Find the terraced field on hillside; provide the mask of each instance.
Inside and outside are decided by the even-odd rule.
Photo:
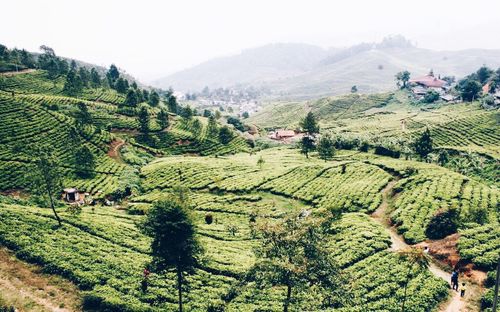
[[[244,154],[221,157],[172,156],[155,160],[141,169],[144,193],[130,198],[129,209],[135,213],[146,212],[153,202],[170,195],[180,186],[190,189],[189,195],[200,239],[207,251],[205,264],[188,278],[190,288],[186,303],[190,310],[204,310],[211,306],[225,306],[227,311],[251,311],[264,306],[273,311],[281,311],[284,288],[259,289],[252,283],[242,284],[238,281],[254,262],[253,249],[259,242],[252,229],[252,216],[257,216],[257,220],[269,220],[306,211],[314,213],[331,209],[343,211],[343,218],[334,224],[327,244],[339,266],[350,276],[358,276],[352,282],[351,306],[339,310],[354,311],[399,311],[404,273],[408,264],[388,250],[391,240],[382,227],[366,215],[381,204],[383,188],[398,174],[402,177],[394,188],[398,193],[392,200],[389,212],[408,242],[417,242],[426,238],[421,231],[435,210],[458,202],[466,219],[469,207],[479,204],[487,210],[490,218],[485,226],[496,226],[498,222],[496,190],[434,165],[342,151],[333,161],[326,162],[313,158],[308,161],[294,149],[280,148],[261,151],[254,155]],[[82,214],[76,216],[61,211],[65,224],[61,229],[54,229],[55,221],[48,210],[1,203],[0,215],[4,221],[0,227],[0,242],[17,251],[20,258],[44,265],[50,272],[63,275],[84,289],[86,306],[117,307],[125,311],[175,309],[175,292],[172,279],[154,275],[147,294],[140,292],[141,271],[149,258],[149,239],[139,232],[135,224],[141,220],[141,215],[128,215],[110,208],[85,208]],[[426,311],[446,298],[448,292],[446,283],[424,270],[413,274],[409,286],[409,301],[415,311]],[[459,242],[465,257],[489,268],[488,256],[480,258],[481,251],[466,247],[483,242],[479,226],[464,229],[464,240]],[[299,293],[293,309],[304,310],[326,310],[313,292]],[[493,255],[498,253],[500,246],[484,244],[484,250]],[[213,215],[214,224],[205,223],[206,214]],[[260,156],[265,162],[262,168],[256,165]],[[417,170],[406,176],[409,166]],[[30,232],[37,235],[24,236],[17,234]]]

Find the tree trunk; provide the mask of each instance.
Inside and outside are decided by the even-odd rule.
[[[51,188],[48,188],[48,192],[51,208],[60,227],[62,225],[62,221],[60,217],[58,215],[55,209],[54,201],[53,200],[52,193],[50,189]]]
[[[407,285],[408,287],[410,273],[412,266],[410,266],[407,273],[405,286],[404,289],[404,293],[402,305],[402,310],[400,311],[404,312],[405,310],[405,304],[407,293]]]
[[[287,312],[288,312],[288,309],[291,297],[291,293],[292,289],[291,285],[287,285],[287,294],[284,304],[284,310],[282,311]]]
[[[492,311],[495,312],[497,311],[498,298],[500,279],[500,258],[499,258],[497,267],[497,271],[495,287],[494,292],[494,298]]]
[[[182,298],[182,272],[180,268],[178,266],[177,269],[177,280],[178,294],[178,298],[179,312],[181,312],[183,311]]]

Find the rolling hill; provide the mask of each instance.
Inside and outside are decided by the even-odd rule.
[[[484,64],[497,69],[500,65],[500,50],[473,49],[458,51],[436,51],[415,47],[401,36],[385,38],[381,43],[360,44],[349,48],[325,50],[319,47],[299,44],[276,44],[244,51],[239,55],[219,58],[157,80],[153,84],[163,88],[171,86],[181,91],[200,91],[205,85],[211,88],[222,87],[233,87],[239,85],[250,85],[269,89],[274,96],[293,98],[310,98],[347,93],[354,84],[362,94],[394,89],[394,75],[401,70],[409,70],[414,76],[425,74],[432,68],[437,75],[463,77]]]

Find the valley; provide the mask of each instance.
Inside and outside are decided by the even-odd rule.
[[[486,95],[452,104],[440,99],[427,104],[417,99],[409,88],[366,94],[356,93],[307,99],[265,99],[257,96],[263,107],[248,117],[218,105],[199,106],[195,100],[178,100],[173,91],[139,86],[112,65],[102,76],[97,70],[58,57],[46,47],[44,53],[32,58],[39,64],[21,72],[6,70],[0,77],[0,291],[0,311],[177,311],[180,303],[186,311],[447,311],[492,311],[493,287],[500,249],[498,160],[500,151],[499,112],[495,104],[485,105]],[[179,265],[158,268],[158,237],[148,231],[147,223],[166,206],[175,205],[186,219],[175,226],[190,226],[191,242],[197,243],[199,255],[182,271]],[[449,285],[452,269],[457,269],[468,290],[463,298]],[[445,255],[449,250],[437,246],[449,239],[455,257]],[[292,132],[290,141],[280,138],[281,130]],[[166,218],[152,224],[166,227],[172,220]],[[175,246],[175,231],[164,237]],[[486,83],[497,80],[493,70]],[[54,70],[50,64],[61,64]]]

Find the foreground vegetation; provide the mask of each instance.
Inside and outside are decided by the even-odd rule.
[[[305,134],[297,146],[265,148],[242,134],[249,128],[232,116],[221,117],[217,112],[205,111],[201,117],[194,109],[178,105],[172,91],[143,89],[118,71],[115,65],[101,72],[59,58],[47,46],[31,68],[41,69],[0,78],[0,177],[0,205],[0,244],[14,251],[18,258],[41,265],[44,271],[65,277],[82,289],[84,309],[110,311],[159,311],[183,309],[195,311],[402,311],[434,311],[448,296],[448,284],[435,276],[426,268],[427,255],[420,256],[422,261],[393,252],[387,229],[370,215],[381,207],[392,225],[408,244],[414,244],[460,232],[457,248],[462,260],[484,271],[493,271],[500,251],[498,189],[498,111],[484,111],[478,103],[453,105],[415,106],[405,92],[328,98],[301,105],[283,104],[250,118],[264,126],[300,127]],[[66,205],[60,200],[63,187],[76,187],[90,199],[80,205]],[[491,307],[492,289],[488,291],[481,304],[484,309]],[[170,244],[156,244],[167,232]],[[170,235],[181,224],[185,235]],[[310,113],[299,122],[303,110]],[[492,272],[485,286],[491,286]]]

